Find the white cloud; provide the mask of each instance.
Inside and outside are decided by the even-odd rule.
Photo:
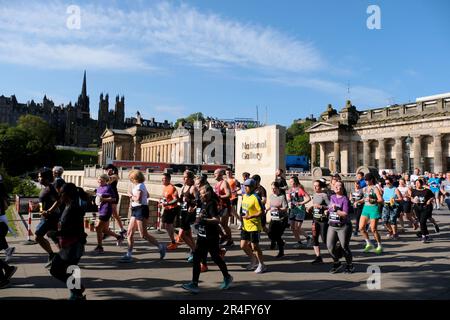
[[[104,68],[112,67],[131,68],[151,67],[162,54],[167,54],[178,59],[204,68],[221,66],[237,66],[256,69],[295,72],[300,72],[319,69],[324,65],[319,53],[312,44],[301,41],[271,28],[243,23],[223,18],[217,15],[200,13],[197,9],[183,4],[179,6],[164,2],[152,6],[123,10],[117,7],[92,5],[81,6],[81,30],[69,30],[66,26],[66,21],[69,15],[65,12],[69,3],[56,2],[42,3],[11,2],[4,4],[0,10],[0,33],[8,36],[8,45],[0,48],[0,59],[4,62],[52,67],[52,62],[59,67],[75,67],[77,63]],[[16,48],[18,58],[8,58],[11,54],[11,47]]]

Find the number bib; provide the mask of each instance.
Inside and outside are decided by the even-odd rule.
[[[273,211],[269,212],[271,213],[271,219],[275,221],[281,220],[280,219],[279,212],[277,211]]]
[[[320,220],[323,218],[322,210],[318,208],[314,208],[313,215],[314,218]]]

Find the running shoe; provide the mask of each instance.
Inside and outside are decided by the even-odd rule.
[[[365,253],[367,253],[374,249],[373,245],[371,244],[366,244],[363,251]]]
[[[159,247],[160,259],[164,259],[164,258],[166,254],[166,246],[163,244],[159,244]]]
[[[93,250],[93,254],[103,254],[104,252],[104,250],[102,246],[98,246]]]
[[[127,230],[123,229],[125,230],[120,231],[119,234],[124,238],[126,238],[127,232]]]
[[[438,225],[439,224],[434,224],[434,229],[436,234],[439,234],[440,233],[440,229]]]
[[[127,254],[126,254],[118,261],[121,263],[129,263],[133,261],[132,256],[131,256]]]
[[[5,250],[5,262],[9,262],[13,255],[15,251],[15,247],[10,247],[6,249]]]
[[[222,246],[227,247],[232,247],[234,244],[235,243],[231,240],[229,240]]]
[[[176,250],[178,246],[176,243],[171,243],[167,246],[167,250]]]
[[[10,283],[10,281],[6,279],[5,279],[1,281],[0,282],[0,289],[2,289],[8,287]]]
[[[343,267],[342,263],[340,262],[335,262],[337,263],[333,263],[333,267],[331,268],[330,273],[334,274],[340,271]]]
[[[198,284],[191,282],[190,283],[184,284],[181,287],[186,290],[194,294],[198,294],[199,292]]]
[[[192,253],[191,255],[189,255],[188,259],[187,257],[187,262],[192,263],[194,261],[194,257]]]
[[[259,264],[255,271],[254,272],[258,274],[259,274],[263,273],[267,271],[267,269],[266,265],[262,264]]]
[[[392,239],[395,240],[399,240],[400,238],[398,232],[397,234],[393,234]]]
[[[352,264],[347,264],[344,270],[344,273],[349,274],[354,273],[355,269],[354,265]]]
[[[282,258],[284,255],[284,251],[282,250],[280,250],[276,257],[277,258]]]
[[[15,266],[9,266],[11,267],[7,268],[4,275],[6,280],[9,281],[15,273],[16,272],[18,268]]]
[[[48,262],[43,266],[46,268],[50,268],[52,264],[53,260],[54,259],[56,255],[55,253],[51,253],[50,255],[49,253]]]
[[[383,252],[383,248],[380,246],[376,246],[378,247],[374,250],[375,254],[379,254],[378,255],[382,253]]]
[[[311,263],[314,265],[318,264],[322,264],[323,262],[323,260],[321,256],[316,256],[316,257]]]
[[[208,267],[207,264],[205,264],[201,263],[201,265],[200,272],[201,272],[203,273],[208,271]]]
[[[233,277],[230,275],[229,277],[225,277],[222,283],[219,288],[222,290],[226,290],[229,289],[230,286],[233,281]]]
[[[257,261],[254,261],[252,262],[246,266],[246,270],[250,271],[255,270],[258,268],[259,264]]]
[[[120,233],[117,239],[116,244],[117,246],[121,246],[125,238],[123,238],[125,237],[121,234]]]

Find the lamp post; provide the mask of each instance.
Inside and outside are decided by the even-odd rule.
[[[411,153],[412,139],[410,136],[409,134],[405,141],[406,144],[408,148],[408,166],[407,170],[408,174],[411,174],[410,170],[411,166],[411,159],[410,157]]]

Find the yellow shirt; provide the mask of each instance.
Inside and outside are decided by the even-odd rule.
[[[244,194],[242,202],[242,215],[253,215],[258,213],[262,211],[261,207],[258,200],[254,194],[250,195]],[[261,215],[255,218],[247,219],[243,219],[243,230],[249,232],[258,231],[258,232],[262,231],[261,219]]]

